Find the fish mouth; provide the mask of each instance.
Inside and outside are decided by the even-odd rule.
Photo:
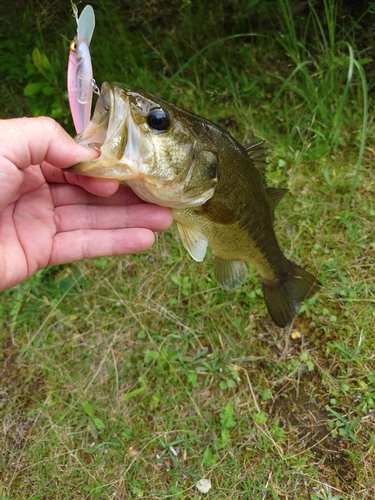
[[[135,166],[136,151],[127,151],[129,123],[131,116],[129,103],[123,90],[107,82],[103,82],[99,97],[96,104],[93,116],[87,128],[80,134],[75,137],[77,143],[100,152],[100,156],[93,161],[77,163],[65,171],[93,177],[110,178],[121,180],[129,180],[137,178],[139,174]],[[133,140],[131,145],[135,145]]]

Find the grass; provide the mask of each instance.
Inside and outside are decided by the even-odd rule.
[[[149,252],[133,256],[98,259],[42,270],[25,283],[1,294],[0,305],[0,499],[131,499],[141,498],[276,499],[373,499],[375,492],[375,362],[375,290],[373,279],[375,266],[373,145],[374,125],[366,110],[373,89],[371,7],[351,21],[329,0],[296,13],[294,3],[274,2],[219,3],[216,12],[206,2],[129,2],[130,9],[122,11],[116,1],[92,2],[98,18],[92,48],[96,80],[121,80],[127,85],[143,87],[220,123],[243,143],[255,134],[268,139],[274,147],[267,173],[269,184],[291,189],[276,211],[276,229],[286,255],[318,275],[324,286],[320,294],[306,302],[291,328],[281,330],[271,323],[261,296],[260,281],[251,269],[248,281],[236,292],[225,292],[216,286],[211,258],[198,265],[190,259],[171,230],[157,236],[157,243]],[[7,30],[12,10],[1,15],[4,36],[0,41],[0,66],[10,68],[1,87],[6,98],[3,117],[45,113],[55,116],[72,132],[64,87],[67,41],[75,26],[68,10],[50,4],[28,3],[17,42]],[[207,494],[200,493],[195,485],[204,477],[213,485]],[[207,24],[212,30],[193,29]]]

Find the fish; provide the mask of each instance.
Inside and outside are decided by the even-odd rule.
[[[291,323],[298,312],[301,302],[318,291],[321,285],[314,276],[284,256],[279,246],[273,226],[275,208],[288,189],[266,187],[265,170],[267,152],[263,143],[254,141],[244,147],[221,127],[203,118],[141,90],[133,90],[106,82],[102,86],[93,117],[86,130],[76,137],[76,142],[99,151],[99,157],[91,162],[77,164],[67,170],[83,175],[124,180],[140,198],[147,202],[171,208],[181,241],[193,259],[199,262],[203,260],[209,247],[212,251],[215,277],[219,285],[226,290],[235,290],[247,280],[247,263],[252,264],[260,274],[264,299],[271,318],[278,327],[285,327]]]
[[[95,26],[95,17],[93,9],[90,5],[86,5],[78,19],[78,10],[75,4],[72,3],[73,14],[77,23],[77,34],[71,42],[69,56],[67,72],[67,85],[69,102],[74,124],[77,134],[81,133],[87,126],[90,121],[92,102],[92,98],[94,87],[91,57],[89,47]]]

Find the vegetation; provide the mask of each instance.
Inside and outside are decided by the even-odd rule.
[[[276,213],[276,229],[285,254],[319,276],[323,291],[305,303],[293,325],[283,330],[272,325],[263,303],[259,279],[254,272],[239,290],[227,293],[217,287],[210,258],[201,264],[193,263],[171,230],[159,235],[154,249],[136,256],[97,259],[43,270],[25,283],[1,294],[0,306],[0,500],[173,498],[244,499],[372,499],[375,495],[375,289],[374,124],[369,110],[374,91],[374,2],[354,2],[352,10],[333,0],[298,2],[283,0],[216,1],[92,0],[97,22],[91,48],[96,82],[107,80],[145,89],[219,123],[242,143],[255,136],[267,139],[272,147],[267,176],[270,185],[290,188]],[[76,29],[69,2],[30,1],[7,2],[0,10],[1,117],[47,114],[56,118],[73,134],[67,99],[65,79],[69,41]],[[200,479],[211,480],[211,489],[205,494],[198,489]]]

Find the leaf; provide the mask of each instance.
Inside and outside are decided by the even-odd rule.
[[[97,428],[97,429],[101,430],[105,428],[105,424],[104,423],[101,419],[96,417],[92,417],[92,419],[94,423]]]
[[[261,412],[253,414],[254,421],[259,425],[263,425],[267,420],[267,415],[265,412],[261,411]]]
[[[155,360],[159,358],[160,357],[160,353],[155,351],[149,350],[145,352],[145,361],[147,362],[151,362],[151,360]]]
[[[358,63],[362,66],[370,63],[373,62],[373,59],[369,58],[365,58],[358,60]]]
[[[56,93],[56,92],[55,88],[50,85],[45,85],[42,90],[43,94],[46,95],[52,95]]]
[[[180,286],[181,286],[182,282],[181,278],[176,275],[172,275],[171,278],[172,282],[177,285]]]
[[[264,402],[265,401],[270,400],[272,397],[272,392],[268,389],[266,389],[262,391],[261,396]]]
[[[235,426],[235,422],[233,418],[233,407],[232,405],[228,403],[225,407],[224,412],[220,414],[220,420],[224,428],[227,428]]]
[[[93,260],[95,266],[98,267],[103,268],[105,269],[109,267],[109,259],[105,257],[98,257]]]
[[[147,387],[143,386],[128,393],[123,396],[123,400],[126,401],[127,401],[134,398],[139,395],[145,392],[146,388]]]
[[[329,172],[327,169],[323,168],[322,171],[323,175],[328,186],[331,186],[331,181],[330,177]]]
[[[50,71],[52,70],[52,66],[46,54],[45,53],[41,53],[41,60],[42,68],[48,71]]]
[[[41,70],[42,68],[42,55],[38,48],[35,48],[32,53],[32,59],[33,63],[38,70]]]
[[[309,361],[307,361],[306,364],[308,371],[312,372],[312,370],[313,372],[315,367],[313,362]]]
[[[31,96],[37,94],[46,84],[43,82],[38,82],[34,83],[31,83],[27,85],[24,89],[24,95],[27,96]]]
[[[221,432],[221,436],[222,446],[224,447],[227,443],[229,439],[230,435],[230,432],[228,428],[223,428]]]
[[[44,71],[50,71],[52,70],[52,66],[46,54],[42,52],[40,52],[38,48],[35,48],[32,53],[32,60],[36,68],[42,73],[44,73]]]
[[[87,415],[93,418],[94,414],[94,412],[92,407],[87,401],[83,401],[82,404],[83,409]]]
[[[197,376],[197,373],[193,372],[188,372],[187,377],[188,382],[194,387],[197,388],[199,387]]]
[[[303,362],[307,361],[308,359],[308,353],[306,352],[302,352],[300,356],[300,360]]]

